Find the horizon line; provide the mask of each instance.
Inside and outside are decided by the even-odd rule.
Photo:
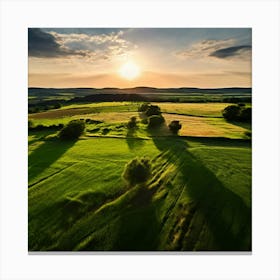
[[[237,87],[239,86],[233,87],[209,87],[205,88],[201,87],[186,87],[188,86],[182,87],[159,87],[143,86],[139,86],[123,88],[115,87],[104,87],[100,88],[92,87],[43,87],[31,86],[27,88],[29,89],[33,88],[44,89],[96,89],[100,90],[109,89],[117,89],[121,90],[130,89],[144,88],[159,89],[201,89],[205,90],[210,89],[252,89],[252,87]]]

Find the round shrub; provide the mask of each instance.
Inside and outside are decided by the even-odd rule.
[[[241,109],[239,119],[240,117],[240,121],[249,122],[251,121],[252,117],[252,108],[248,107],[247,108],[243,108]]]
[[[178,134],[178,132],[181,128],[182,127],[181,123],[177,120],[173,120],[168,126],[170,131],[174,134]]]
[[[137,120],[136,122],[137,119],[134,115],[133,118],[132,116],[127,124],[127,128],[129,129],[133,129],[136,128],[137,124]]]
[[[227,106],[222,112],[223,117],[227,120],[230,121],[237,121],[239,117],[240,111],[240,107],[236,105],[229,105],[231,106]]]
[[[250,122],[252,118],[252,108],[238,105],[229,105],[231,106],[227,106],[222,112],[223,116],[226,120],[231,121]]]
[[[59,138],[63,139],[64,140],[73,140],[77,139],[83,134],[85,127],[85,122],[82,120],[71,120],[59,133]]]
[[[146,112],[150,105],[149,103],[143,103],[139,106],[138,111],[141,112]]]
[[[156,105],[149,105],[146,111],[145,112],[146,116],[150,117],[149,116],[157,115],[161,115],[160,107]]]
[[[151,175],[151,164],[149,159],[144,157],[140,158],[136,158],[127,163],[125,167],[124,171],[122,175],[125,180],[132,186],[137,185],[135,184],[143,183],[147,181]]]
[[[165,121],[163,117],[161,116],[163,115],[153,115],[149,117],[148,118],[148,128],[157,128],[161,126],[164,122]]]
[[[110,128],[103,128],[102,133],[104,135],[108,134],[111,130]]]

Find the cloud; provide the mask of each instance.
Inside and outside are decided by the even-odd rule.
[[[127,55],[137,47],[121,37],[123,36],[123,31],[117,32],[112,32],[108,34],[99,34],[95,35],[82,33],[73,33],[63,34],[55,32],[50,32],[51,35],[53,35],[57,42],[66,48],[82,50],[88,52],[88,57],[93,60],[103,59],[105,60],[110,59],[113,57]]]
[[[125,40],[121,38],[121,37],[123,33],[122,31],[117,32],[117,33],[113,32],[109,34],[105,34],[91,35],[83,33],[66,33],[50,32],[56,39],[56,40],[65,45],[71,43],[76,42],[80,42],[85,44],[90,43],[92,43],[96,45],[100,45],[108,42],[111,43],[123,43],[126,41]]]
[[[178,56],[184,58],[200,58],[213,57],[222,59],[231,58],[248,58],[251,50],[251,45],[236,45],[236,40],[232,39],[227,39],[225,40],[205,40],[195,43],[189,48],[185,50],[179,51],[175,54]]]
[[[190,57],[195,57],[197,58],[203,56],[207,56],[214,51],[218,50],[218,49],[227,47],[231,46],[234,42],[234,40],[232,39],[228,39],[226,40],[203,40],[195,43],[191,45],[191,47],[185,50],[180,51],[176,53],[179,56],[187,58]]]
[[[29,55],[30,57],[49,58],[69,58],[73,57],[86,59],[91,61],[104,60],[108,60],[114,57],[128,55],[136,46],[122,38],[123,32],[121,31],[94,35],[82,33],[60,33],[52,31],[46,32],[38,28],[29,28],[28,33],[28,43]]]
[[[236,46],[220,49],[217,50],[211,53],[209,56],[211,56],[219,58],[224,58],[240,56],[243,54],[249,52],[247,51],[251,51],[251,46],[247,45],[243,45],[245,46]]]
[[[52,34],[44,32],[41,29],[37,28],[29,28],[28,31],[28,52],[29,56],[33,57],[46,58],[54,58],[72,56],[86,56],[86,52],[77,50],[70,49],[65,46],[63,46],[57,42],[55,37]]]

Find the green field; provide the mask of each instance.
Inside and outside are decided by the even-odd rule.
[[[105,103],[76,104],[58,109],[29,115],[29,119],[36,125],[66,124],[71,119],[88,118],[99,122],[87,125],[85,134],[76,141],[62,141],[56,137],[57,130],[29,131],[28,192],[28,223],[29,251],[133,251],[159,251],[163,250],[182,251],[251,251],[251,142],[246,138],[245,131],[251,131],[250,124],[228,123],[221,117],[221,110],[229,104],[219,103],[184,104],[178,103],[158,103],[168,124],[172,120],[179,120],[183,125],[178,137],[170,135],[166,125],[155,133],[147,130],[145,124],[139,123],[134,134],[129,134],[125,125],[131,116],[136,116],[139,122],[141,118],[137,110],[139,104],[130,102],[103,102]],[[121,177],[126,163],[137,156],[148,156],[152,163],[152,176],[146,184],[129,187]]]
[[[201,103],[197,104],[191,103],[155,103],[160,106],[167,123],[175,119],[180,120],[183,125],[180,135],[185,136],[202,136],[213,137],[244,138],[244,133],[251,130],[251,126],[238,123],[230,123],[225,121],[222,117],[221,111],[229,104],[221,103]],[[28,115],[30,120],[31,118],[35,125],[40,124],[48,125],[61,123],[66,124],[72,119],[88,118],[104,122],[105,126],[118,123],[119,124],[123,124],[127,122],[131,116],[135,116],[140,120],[139,114],[137,111],[139,103],[135,102],[101,102],[103,103],[81,104],[74,104],[55,110],[51,110],[44,112],[32,114]],[[113,130],[108,134],[115,135],[113,134],[120,135],[120,131]],[[90,129],[94,129],[93,125]],[[125,136],[126,132],[123,133]]]

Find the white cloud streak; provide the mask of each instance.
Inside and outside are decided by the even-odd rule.
[[[240,58],[245,59],[250,57],[251,50],[249,46],[238,46],[235,39],[227,39],[223,40],[205,40],[195,43],[189,48],[176,52],[176,56],[183,58],[193,58],[200,59],[213,57],[211,58],[231,58],[229,59],[236,58]],[[227,51],[227,56],[221,56],[215,55],[223,51],[223,50]],[[232,53],[228,52],[232,50]],[[235,50],[238,49],[238,51]]]
[[[49,32],[56,40],[56,42],[66,49],[82,52],[85,54],[86,59],[94,61],[99,60],[109,60],[114,57],[118,57],[128,55],[135,49],[137,48],[137,46],[126,40],[122,38],[123,32],[121,31],[116,33],[95,35],[81,34],[74,33],[68,34],[63,34],[55,32]]]

